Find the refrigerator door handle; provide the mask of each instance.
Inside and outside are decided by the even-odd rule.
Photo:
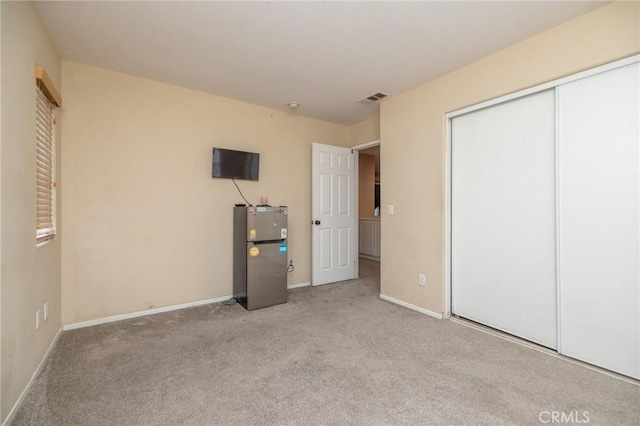
[[[276,243],[283,243],[287,241],[283,239],[277,239],[275,240],[265,240],[251,241],[247,241],[255,245],[273,244]]]

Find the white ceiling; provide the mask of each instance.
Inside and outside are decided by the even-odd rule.
[[[55,44],[63,58],[286,111],[287,101],[297,101],[301,105],[296,113],[341,124],[352,124],[377,113],[379,105],[363,105],[357,101],[375,91],[397,94],[600,6],[606,2],[561,1],[505,2],[245,2],[169,2],[155,1],[133,2],[69,2],[47,1],[38,3],[38,8]]]

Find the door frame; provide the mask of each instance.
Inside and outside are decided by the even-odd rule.
[[[360,151],[380,145],[380,139],[372,141],[355,146],[351,148],[355,155],[357,153],[354,163],[355,177],[354,181],[356,189],[352,195],[353,199],[353,204],[355,212],[354,225],[354,241],[352,241],[353,253],[353,258],[359,260],[359,159]],[[359,278],[359,262],[355,262],[355,279]],[[381,221],[381,228],[382,226],[382,220]]]
[[[450,318],[452,309],[452,278],[451,273],[452,269],[452,254],[451,250],[452,230],[451,216],[452,210],[452,120],[456,117],[475,111],[529,95],[550,89],[556,89],[556,95],[558,86],[636,63],[640,62],[640,53],[554,80],[514,92],[473,105],[445,113],[445,160],[444,169],[445,177],[444,228],[444,240],[443,244],[444,256],[443,274],[445,282],[443,319]],[[558,351],[561,351],[560,338],[560,329],[561,313],[558,309]],[[557,305],[560,306],[560,278],[558,275],[558,294]],[[557,168],[557,154],[556,156],[556,170]],[[556,142],[557,138],[557,127],[556,129]],[[556,245],[558,239],[556,234]]]

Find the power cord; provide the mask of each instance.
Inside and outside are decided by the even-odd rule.
[[[235,298],[231,298],[226,300],[220,303],[222,304],[220,305],[229,306],[236,304],[237,302]]]
[[[248,201],[244,196],[241,191],[234,178],[232,178],[232,180],[237,189],[244,201],[245,201],[247,205],[251,206],[252,204],[248,202]]]
[[[287,270],[288,273],[294,272],[295,268],[293,264],[293,260],[290,260],[289,263]]]

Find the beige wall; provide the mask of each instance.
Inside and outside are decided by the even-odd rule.
[[[358,157],[359,161],[358,168],[359,176],[358,180],[359,190],[359,197],[358,204],[359,218],[374,218],[375,172],[375,156],[360,153]]]
[[[230,179],[211,179],[211,151],[213,146],[260,152],[260,182],[239,180],[238,184],[249,201],[256,204],[262,195],[267,195],[272,205],[289,205],[289,258],[295,261],[295,272],[289,275],[289,285],[310,281],[310,260],[311,142],[349,146],[349,131],[346,127],[85,65],[63,61],[64,114],[62,166],[65,183],[62,214],[64,230],[62,264],[63,286],[63,323],[67,324],[160,307],[232,295],[232,207],[243,201]]]
[[[380,115],[376,114],[375,116],[352,125],[349,129],[349,134],[350,146],[355,146],[380,139]]]
[[[375,159],[375,181],[380,183],[380,164],[381,160],[380,153],[380,145],[378,145],[368,148],[359,151],[360,154],[365,154],[373,156]]]
[[[1,72],[2,83],[1,150],[1,242],[2,266],[0,275],[1,297],[1,415],[4,420],[26,386],[60,327],[60,237],[40,248],[36,248],[35,233],[35,108],[36,90],[34,68],[36,64],[42,65],[58,89],[60,89],[60,60],[41,22],[35,6],[32,2],[0,2],[2,55]],[[49,319],[42,323],[40,330],[35,331],[35,312],[42,309],[45,302],[49,304]]]
[[[444,306],[444,209],[445,113],[451,111],[634,54],[640,52],[639,15],[639,2],[622,2],[608,5],[570,21],[444,76],[389,99],[381,105],[381,130],[382,174],[384,178],[384,197],[382,237],[381,293],[441,314]],[[417,285],[419,272],[427,275],[427,284],[424,288]],[[389,217],[386,213],[386,204],[394,204],[396,214]]]

